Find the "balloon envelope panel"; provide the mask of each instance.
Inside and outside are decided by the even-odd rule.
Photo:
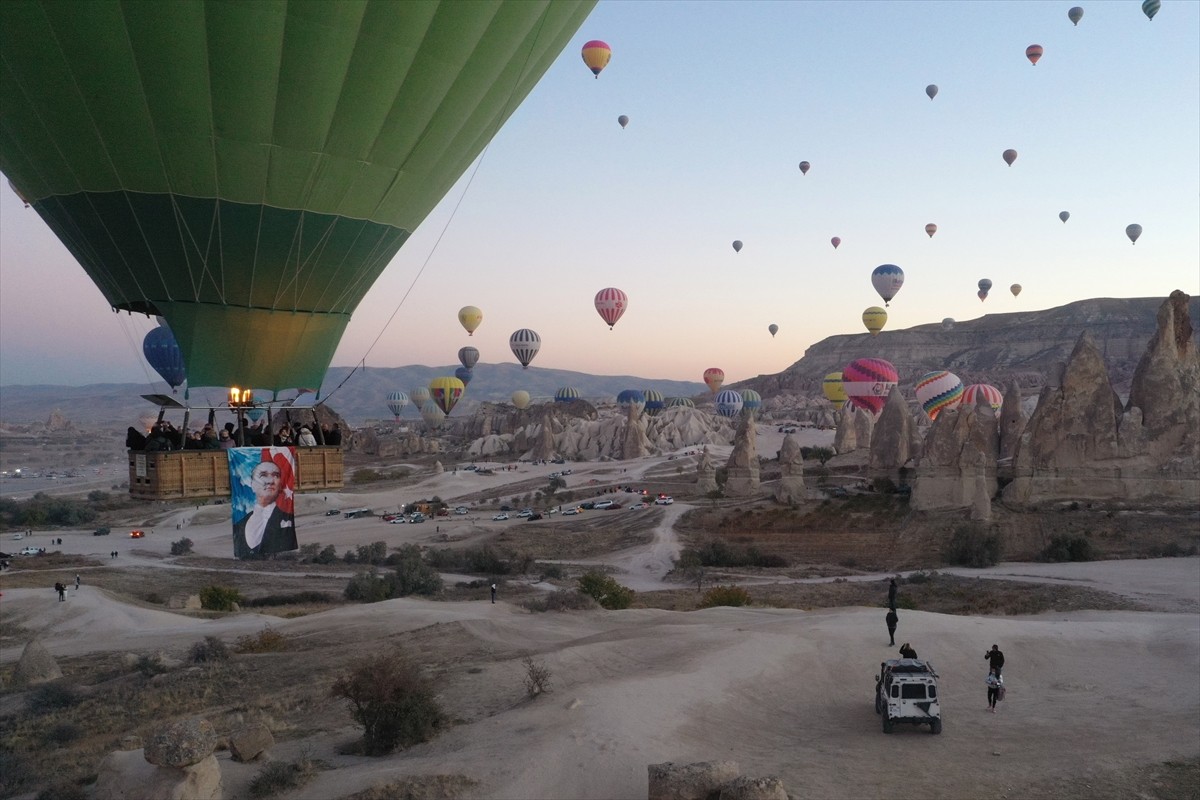
[[[883,407],[891,390],[898,382],[897,372],[891,363],[880,359],[867,358],[853,361],[843,369],[843,387],[850,402],[857,407],[873,413],[878,413]]]

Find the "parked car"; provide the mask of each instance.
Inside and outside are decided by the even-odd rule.
[[[582,509],[576,507],[566,509],[561,512],[563,516],[577,515],[581,513]]]
[[[607,509],[612,507],[615,505],[613,501],[609,500],[601,500],[594,503],[592,507],[597,510],[602,509]]]
[[[509,514],[505,512],[501,512],[493,516],[493,521],[504,521],[510,519]]]
[[[425,515],[420,512],[416,512],[409,516],[409,523],[423,523],[426,519]]]
[[[15,533],[10,537],[14,540],[20,540],[24,538],[26,534],[22,533]]]
[[[510,512],[513,510],[510,506],[506,505],[501,505],[499,509],[502,512]]]
[[[146,537],[143,530],[134,530],[129,533],[130,538],[138,539]]]
[[[27,546],[19,551],[18,555],[23,556],[31,556],[38,555],[41,551],[39,548],[31,546]]]
[[[396,516],[389,520],[388,519],[389,524],[404,524],[408,521],[402,516]]]
[[[843,498],[847,498],[849,495],[848,491],[844,488],[839,486],[835,486],[825,490],[830,497]]]
[[[106,536],[110,534],[110,527],[102,527],[93,531],[93,536]]]
[[[325,512],[325,516],[330,517],[341,515],[341,511],[338,509],[331,509]]]
[[[891,734],[896,723],[929,724],[931,733],[936,735],[942,733],[942,724],[937,686],[938,675],[929,662],[916,659],[902,658],[882,661],[880,673],[876,680],[875,705],[876,713],[881,715],[883,733]]]
[[[568,476],[572,474],[573,470],[571,469],[564,469],[561,473],[562,476]]]
[[[469,513],[469,509],[464,506],[459,506],[454,509],[454,514],[459,515],[466,515]]]
[[[661,505],[670,505],[674,503],[673,497],[670,496],[660,495],[655,501],[656,504]]]
[[[386,522],[391,522],[396,519],[398,515],[394,514],[387,514],[389,515],[384,515],[380,518]]]
[[[517,518],[528,518],[535,512],[531,509],[526,508],[521,511],[517,514]]]
[[[588,501],[580,504],[580,510],[591,510],[597,507],[594,501]]]
[[[526,518],[526,521],[534,521],[543,519],[543,514],[535,512]]]
[[[640,510],[645,509],[650,507],[648,503],[643,502],[629,505],[629,510]]]

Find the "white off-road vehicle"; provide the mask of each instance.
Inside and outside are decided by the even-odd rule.
[[[876,687],[875,711],[881,715],[883,733],[891,734],[896,723],[929,724],[931,734],[941,734],[942,728],[937,683],[938,676],[930,662],[917,659],[902,658],[882,661]]]

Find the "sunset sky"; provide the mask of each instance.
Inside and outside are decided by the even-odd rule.
[[[1081,3],[1086,15],[1072,27],[1066,2],[603,2],[483,154],[409,240],[360,305],[332,363],[382,366],[455,364],[457,348],[470,343],[481,350],[481,364],[515,361],[506,342],[514,329],[538,330],[544,344],[532,366],[697,381],[706,367],[721,366],[730,382],[783,370],[826,335],[862,332],[864,358],[872,347],[859,319],[865,307],[883,304],[869,283],[873,267],[888,262],[903,267],[907,282],[890,306],[887,330],[990,313],[1049,308],[1088,297],[1165,296],[1174,289],[1200,293],[1200,3],[1166,0],[1151,22],[1135,0]],[[0,191],[0,385],[154,381],[141,355],[141,339],[155,321],[111,312],[101,295],[39,217],[5,185]],[[597,290],[617,286],[630,296],[629,310],[611,333],[591,305]],[[612,46],[612,62],[596,80],[580,60],[580,45],[597,37]],[[457,322],[456,310],[467,303],[483,308],[484,323],[470,340]],[[976,299],[976,282],[985,276],[996,284],[985,304]],[[1024,56],[1033,42],[1045,48],[1036,68]],[[1124,234],[1131,222],[1145,229],[1135,247]],[[1020,153],[1012,168],[1000,156],[1009,147]],[[931,82],[940,88],[933,102],[924,93]]]

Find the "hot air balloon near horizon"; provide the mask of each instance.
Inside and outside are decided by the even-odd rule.
[[[1010,168],[1017,158],[1018,154],[1015,149],[1007,149],[1002,154],[1002,158]]]
[[[935,421],[941,412],[957,407],[963,401],[964,387],[962,381],[951,372],[941,370],[927,373],[918,380],[914,387],[917,399],[925,413],[931,421]]]
[[[841,237],[833,236],[830,241],[832,245],[835,250],[838,248],[842,241]]]
[[[1071,215],[1068,211],[1061,211],[1058,215],[1061,221],[1065,224],[1069,219]]]
[[[977,285],[979,290],[977,294],[981,302],[987,298],[993,283],[990,279],[985,278],[978,281]]]
[[[758,410],[762,404],[762,399],[760,393],[752,389],[745,389],[740,392],[743,402],[742,409],[742,413],[752,413]]]
[[[142,342],[143,354],[149,364],[171,388],[173,392],[188,379],[181,350],[170,328],[164,322],[147,333]]]
[[[873,337],[878,334],[886,324],[888,317],[887,311],[884,308],[873,306],[864,310],[862,314],[862,322]]]
[[[690,398],[682,397],[672,397],[666,401],[666,408],[677,408],[682,407],[691,408],[695,408],[695,403]]]
[[[809,171],[811,167],[810,162],[806,161],[801,161],[799,164],[799,170],[801,171],[802,175],[806,175]]]
[[[1015,283],[1010,286],[1010,291],[1014,297],[1019,296],[1023,287],[1019,284]]]
[[[736,417],[742,411],[743,405],[743,399],[740,393],[731,389],[725,389],[715,394],[714,403],[717,413],[722,416],[728,418]]]
[[[581,56],[586,66],[593,72],[594,76],[598,79],[600,73],[608,64],[611,58],[611,49],[608,44],[600,40],[592,40],[585,43],[581,49]]]
[[[956,322],[952,317],[948,317],[943,319],[941,325],[944,330],[951,330],[956,326]]]
[[[1038,60],[1042,57],[1044,50],[1042,46],[1038,44],[1031,44],[1026,49],[1025,53],[1032,65],[1036,66]]]
[[[768,325],[768,330],[773,339],[779,330],[779,326],[773,323]]]
[[[402,410],[409,404],[409,396],[401,391],[395,391],[388,394],[386,398],[387,407],[394,416],[395,422],[400,422]]]
[[[512,404],[519,410],[523,410],[529,406],[531,399],[529,392],[522,390],[517,390],[512,393],[511,400]]]
[[[1142,226],[1139,224],[1131,224],[1126,227],[1125,231],[1132,244],[1136,244],[1136,242],[1142,233]]]
[[[665,408],[665,399],[661,392],[654,389],[647,389],[643,391],[645,402],[643,411],[650,416],[655,416]]]
[[[930,223],[925,225],[925,231],[930,239],[932,238],[939,228],[935,223]]]
[[[418,386],[412,388],[409,393],[410,400],[414,406],[419,412],[430,398],[430,394],[428,388],[424,386]]]
[[[509,344],[512,352],[524,369],[527,369],[529,364],[539,352],[541,344],[541,338],[536,332],[530,329],[525,328],[515,331],[510,337]]]
[[[429,385],[430,398],[447,416],[459,400],[465,390],[464,382],[454,376],[443,376],[432,379]]]
[[[1084,10],[1080,7],[1076,6],[1069,9],[1068,14],[1069,19],[1076,27],[1084,14]]]
[[[473,371],[471,368],[461,367],[456,368],[454,376],[463,383],[464,387],[468,386],[473,378]]]
[[[471,370],[477,364],[480,356],[478,349],[471,346],[467,346],[459,349],[458,354],[458,358],[463,367]]]
[[[712,393],[716,393],[721,387],[724,381],[725,375],[721,368],[712,367],[705,370],[703,374],[703,380]]]
[[[420,414],[423,420],[430,429],[438,428],[444,421],[446,417],[445,413],[433,399],[428,399],[420,408]]]
[[[892,388],[898,384],[898,375],[893,365],[885,360],[872,358],[863,358],[851,362],[842,370],[842,386],[850,402],[856,407],[877,415],[885,404]]]
[[[636,415],[641,413],[646,404],[646,399],[644,394],[640,390],[632,389],[626,389],[617,394],[617,403],[624,413]]]
[[[353,312],[403,244],[472,163],[561,52],[592,9],[593,2],[505,5],[458,3],[203,3],[166,7],[153,3],[27,1],[0,4],[4,54],[0,94],[4,133],[0,140],[0,168],[70,251],[113,309],[165,317],[179,345],[191,386],[250,386],[273,390],[320,386]],[[433,154],[427,131],[444,131]]]
[[[478,328],[482,321],[483,317],[482,311],[477,307],[469,305],[461,308],[458,312],[458,319],[463,328],[467,331],[469,336],[473,336],[474,331]]]
[[[827,400],[834,404],[835,408],[839,408],[848,400],[843,383],[843,373],[839,371],[830,373],[824,376],[822,386],[823,393]]]
[[[925,88],[925,92],[931,101],[935,98],[939,91],[938,86],[934,84],[930,84]]]
[[[628,308],[628,297],[622,290],[610,287],[601,290],[595,295],[594,304],[596,310],[611,330]]]
[[[570,402],[581,398],[581,393],[577,388],[571,387],[561,387],[556,392],[554,398],[554,402]]]
[[[875,268],[872,273],[871,280],[873,286],[881,298],[885,300],[885,307],[890,305],[890,300],[896,295],[903,285],[905,277],[903,271],[899,266],[892,264],[884,264]]]
[[[743,244],[741,240],[733,240],[732,246],[735,251],[740,253],[743,247]]]

